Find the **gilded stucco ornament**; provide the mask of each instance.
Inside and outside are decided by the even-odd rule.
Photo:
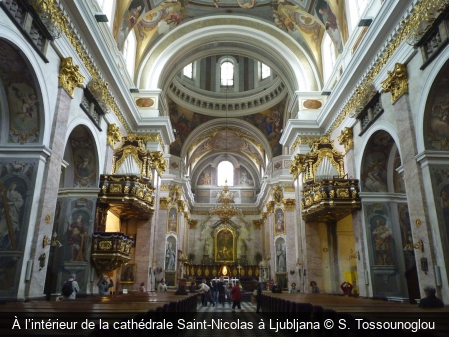
[[[73,61],[71,57],[61,59],[60,69],[58,79],[59,77],[58,85],[62,87],[73,97],[75,87],[83,88],[82,87],[84,80],[84,76],[80,74],[78,65],[73,65]]]
[[[197,228],[198,220],[190,219],[188,219],[188,228],[191,229],[195,229]]]
[[[396,63],[393,71],[388,71],[388,77],[382,83],[382,87],[384,91],[391,93],[391,99],[393,105],[403,94],[408,93],[408,84],[407,69],[405,64]]]
[[[290,198],[286,199],[283,199],[284,207],[285,211],[291,211],[295,210],[295,199],[291,199]]]
[[[161,197],[160,200],[159,208],[162,209],[168,209],[169,199],[165,197]]]
[[[109,108],[110,108],[112,103],[110,99],[109,98],[109,83],[102,81],[97,78],[93,78],[88,84],[87,87],[95,99],[101,106],[106,113],[107,113]]]
[[[294,179],[297,179],[300,173],[301,173],[304,171],[305,159],[305,155],[301,154],[296,154],[290,166],[290,172],[293,176]]]
[[[349,127],[345,127],[341,132],[340,136],[338,136],[338,140],[340,145],[344,145],[345,151],[347,152],[354,147],[353,133],[353,129]]]
[[[152,159],[152,168],[156,169],[160,176],[165,172],[166,168],[166,162],[163,156],[163,153],[158,151],[155,151],[150,153],[150,155]]]
[[[108,127],[107,139],[107,143],[113,148],[115,147],[116,142],[120,142],[122,138],[122,135],[119,128],[116,124],[109,124]]]
[[[253,220],[253,228],[256,230],[260,230],[262,226],[262,219],[256,219],[258,220]]]
[[[421,0],[416,4],[408,17],[401,21],[393,36],[391,41],[382,49],[377,58],[373,60],[371,68],[367,72],[364,78],[361,79],[361,83],[350,96],[344,108],[338,113],[338,117],[336,118],[327,132],[327,134],[331,134],[335,129],[339,127],[345,118],[351,113],[355,111],[360,104],[361,99],[369,89],[370,86],[387,63],[393,56],[404,40],[408,42],[415,41],[428,31],[439,14],[440,14],[449,7],[449,0]],[[292,147],[292,153],[296,148],[296,146]]]

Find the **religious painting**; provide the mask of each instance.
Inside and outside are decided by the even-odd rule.
[[[388,192],[387,175],[388,160],[394,141],[388,133],[384,131],[378,131],[372,135],[366,147],[362,163],[362,167],[361,178],[363,191],[372,192]]]
[[[177,234],[178,230],[178,223],[177,212],[177,208],[173,207],[168,211],[167,226],[167,233],[172,233]]]
[[[388,225],[388,219],[381,215],[375,215],[371,217],[369,222],[371,226],[371,234],[373,242],[374,252],[374,264],[384,266],[390,265],[394,265],[393,255],[393,245],[394,243],[392,229]]]
[[[235,235],[230,229],[224,228],[216,232],[215,239],[215,262],[234,262],[235,258],[236,240]]]
[[[428,96],[424,120],[425,122],[425,133],[426,149],[445,151],[449,150],[449,70],[448,72],[449,64],[446,64],[434,82]]]
[[[277,208],[275,211],[275,218],[274,231],[274,235],[286,234],[285,233],[285,225],[284,212],[282,208]]]
[[[0,191],[1,195],[0,202],[1,211],[0,216],[0,251],[9,250],[17,251],[20,240],[20,235],[23,230],[24,210],[28,188],[26,182],[22,179],[18,177],[12,177],[0,183]]]
[[[132,284],[136,282],[135,278],[136,276],[136,264],[127,264],[123,266],[122,266],[120,274],[120,283],[128,284]]]
[[[87,261],[87,252],[90,247],[90,241],[89,228],[90,216],[87,211],[78,209],[73,211],[71,215],[71,220],[67,219],[66,223],[67,233],[67,246],[69,250],[69,261]]]
[[[165,270],[168,271],[175,271],[176,265],[176,238],[172,236],[168,236],[166,244],[165,259]]]
[[[250,173],[249,172],[245,167],[241,166],[240,167],[240,178],[238,184],[240,186],[254,186],[254,181]]]
[[[211,185],[212,183],[212,174],[211,169],[210,167],[206,167],[200,175],[198,181],[197,185]]]
[[[117,42],[119,50],[123,50],[125,42],[129,34],[134,27],[138,20],[141,14],[148,9],[145,4],[144,0],[131,0],[128,6],[125,10],[123,16],[123,21],[118,29],[117,36]],[[120,12],[120,10],[117,11]]]
[[[171,124],[173,129],[176,130],[175,136],[175,140],[170,146],[170,154],[180,157],[182,146],[187,138],[194,129],[200,125],[205,123],[215,118],[212,117],[196,113],[189,110],[180,106],[173,102],[169,102],[169,112]]]
[[[37,89],[35,84],[34,77],[27,64],[19,51],[5,41],[0,39],[0,78],[5,89],[6,97],[9,110],[9,143],[17,143],[21,144],[30,143],[38,143],[40,135],[40,119],[41,103]]]
[[[82,188],[95,186],[97,169],[95,146],[89,131],[85,127],[80,125],[75,128],[72,132],[69,139],[73,156],[73,168],[74,172],[73,181],[73,187],[82,187]]]
[[[282,146],[279,142],[281,135],[281,131],[283,128],[283,118],[285,107],[285,99],[277,105],[258,113],[250,115],[244,116],[243,119],[248,122],[255,126],[266,136],[272,150],[273,158],[282,154]]]
[[[330,6],[327,0],[318,0],[315,6],[316,14],[325,27],[326,31],[330,37],[335,46],[335,47],[340,55],[343,51],[343,46],[342,33],[338,23],[337,18]]]

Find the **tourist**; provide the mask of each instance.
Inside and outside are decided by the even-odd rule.
[[[109,289],[113,287],[114,285],[113,281],[109,276],[105,275],[103,276],[102,276],[97,284],[100,296],[101,295],[109,295]],[[109,280],[111,282],[108,282],[108,278]]]
[[[296,283],[292,283],[290,289],[289,288],[289,293],[291,294],[299,292],[299,289],[296,288]]]
[[[346,281],[344,281],[340,286],[343,292],[344,296],[346,296],[347,297],[352,295],[352,293],[353,285],[350,283]]]
[[[315,294],[319,294],[320,292],[319,288],[318,287],[316,282],[315,281],[311,281],[310,284],[311,288],[312,286],[312,290],[311,292]]]
[[[427,286],[423,289],[426,295],[426,297],[420,300],[419,307],[422,308],[442,308],[445,306],[442,300],[437,297],[436,296],[436,289],[432,286]]]
[[[232,287],[231,292],[232,299],[233,303],[232,307],[232,311],[235,312],[235,308],[238,307],[239,311],[240,309],[243,313],[244,309],[241,308],[241,303],[242,295],[239,284],[240,284],[239,281],[236,281],[236,284]]]

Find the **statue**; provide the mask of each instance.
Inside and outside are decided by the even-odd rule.
[[[173,248],[172,250],[172,245],[169,241],[168,243],[166,253],[166,269],[167,271],[171,271],[175,270],[175,260],[176,254],[174,250]]]
[[[206,238],[205,241],[204,249],[203,251],[204,255],[209,255],[209,250],[210,244],[209,246],[208,238]]]
[[[245,256],[243,255],[246,255],[247,250],[247,246],[244,240],[242,239],[241,254],[241,255]]]
[[[286,270],[286,253],[284,248],[282,244],[279,244],[278,246],[277,255],[278,261],[277,268],[277,272],[285,272]]]

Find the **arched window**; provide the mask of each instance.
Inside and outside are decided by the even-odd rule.
[[[230,87],[234,86],[234,64],[228,59],[225,60],[225,61],[221,63],[220,68],[220,72],[221,86]]]
[[[269,77],[270,77],[271,73],[271,68],[265,64],[263,63],[261,63],[261,80],[263,80]]]
[[[350,26],[351,30],[354,30],[357,26],[368,4],[368,0],[349,0],[348,3],[349,12],[350,18]]]
[[[188,78],[192,79],[193,77],[193,63],[191,63],[187,65],[183,68],[183,75]]]
[[[322,46],[323,64],[323,68],[324,82],[326,82],[329,78],[333,70],[336,58],[335,49],[334,45],[330,37],[327,33],[325,33],[323,39]]]
[[[123,53],[124,58],[126,62],[126,65],[128,72],[133,79],[134,75],[135,64],[136,52],[136,38],[134,30],[132,30],[129,34],[125,42]]]
[[[217,185],[220,186],[224,186],[226,183],[229,187],[234,185],[234,167],[232,163],[228,161],[223,161],[218,164],[217,171]]]

